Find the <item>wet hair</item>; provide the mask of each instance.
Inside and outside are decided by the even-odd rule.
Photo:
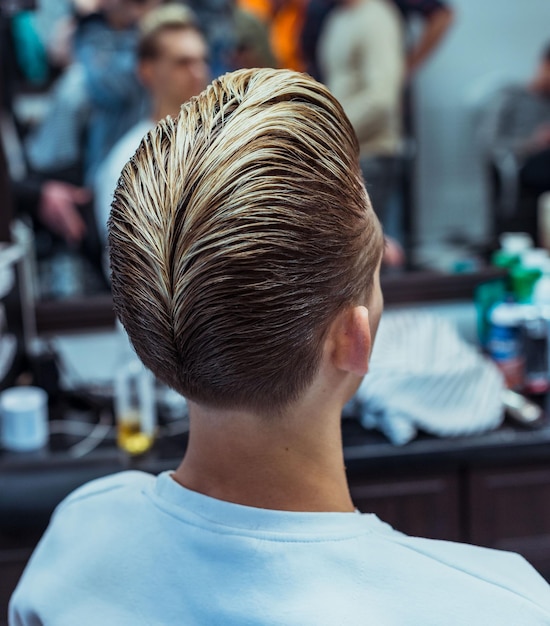
[[[233,72],[214,81],[203,93],[184,104],[177,119],[165,118],[146,137],[121,174],[108,223],[114,306],[142,362],[161,380],[191,400],[211,407],[248,409],[264,415],[277,415],[304,392],[318,371],[324,342],[331,323],[346,306],[367,303],[384,246],[381,230],[367,196],[359,168],[357,138],[340,105],[327,89],[306,75],[286,70],[258,69]]]

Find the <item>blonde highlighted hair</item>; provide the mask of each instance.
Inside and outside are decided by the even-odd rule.
[[[305,75],[285,70],[240,70],[215,80],[204,92],[184,105],[177,119],[165,118],[145,137],[133,158],[124,168],[115,195],[108,227],[115,308],[142,361],[157,377],[193,401],[215,407],[247,409],[274,415],[300,396],[316,375],[328,327],[342,308],[367,299],[383,247],[380,227],[368,200],[359,169],[357,139],[340,105],[326,88]]]

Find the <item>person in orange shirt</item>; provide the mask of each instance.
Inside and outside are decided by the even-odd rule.
[[[279,67],[301,71],[305,71],[305,63],[302,55],[300,39],[305,17],[308,0],[238,0],[237,5],[241,8],[254,14],[269,26],[271,45]]]

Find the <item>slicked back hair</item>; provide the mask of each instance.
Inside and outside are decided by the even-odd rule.
[[[204,92],[184,105],[176,119],[165,118],[149,133],[122,172],[114,198],[109,224],[109,238],[113,295],[117,313],[142,361],[158,378],[194,402],[217,408],[251,410],[267,416],[280,414],[308,388],[317,373],[328,327],[345,306],[367,302],[383,246],[381,230],[366,194],[359,167],[357,138],[341,107],[325,87],[305,75],[286,70],[258,69],[233,72],[215,80]]]

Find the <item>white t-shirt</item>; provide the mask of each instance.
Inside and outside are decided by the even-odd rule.
[[[157,478],[141,472],[126,472],[92,482],[77,490],[58,507],[9,604],[11,626],[43,624],[61,626],[213,625],[217,626],[250,625],[340,626],[345,625],[418,626],[533,626],[550,624],[550,587],[521,556],[455,543],[409,537],[397,532],[372,514],[288,512],[253,508],[222,501],[182,488],[166,472]]]

